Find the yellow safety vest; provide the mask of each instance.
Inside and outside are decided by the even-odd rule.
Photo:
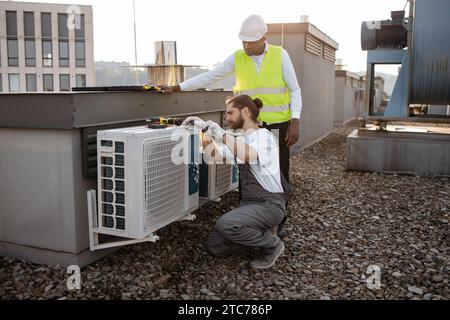
[[[233,90],[235,95],[245,94],[251,96],[253,99],[258,98],[263,101],[263,107],[257,120],[269,124],[286,122],[291,120],[292,114],[290,108],[290,97],[287,85],[283,80],[281,67],[282,47],[270,45],[262,63],[259,75],[257,73],[254,61],[246,54],[244,50],[238,50],[235,54],[235,66],[236,84]]]

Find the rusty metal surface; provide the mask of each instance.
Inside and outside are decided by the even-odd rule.
[[[416,0],[414,27],[413,61],[411,96],[411,104],[450,104],[450,38],[449,36],[450,24],[449,14],[450,10],[450,1],[446,0]]]

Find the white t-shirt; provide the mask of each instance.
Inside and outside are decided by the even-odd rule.
[[[266,190],[273,193],[282,193],[283,191],[280,177],[279,154],[279,150],[278,143],[274,135],[266,129],[259,129],[247,134],[236,137],[256,150],[259,159],[253,163],[250,163],[250,170],[262,187]],[[221,153],[224,154],[228,161],[234,162],[234,155],[228,147],[220,143],[218,146]],[[245,162],[236,157],[237,164],[243,164]]]

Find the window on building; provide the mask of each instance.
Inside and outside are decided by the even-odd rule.
[[[46,67],[52,67],[52,41],[50,40],[43,40],[42,43],[42,48],[43,62],[43,66]]]
[[[59,13],[58,16],[58,37],[61,38],[68,38],[69,34],[68,33],[67,20],[68,22],[68,14],[63,14]]]
[[[75,52],[76,58],[75,63],[76,67],[84,67],[86,66],[85,47],[85,17],[82,13],[82,15],[77,15],[76,17],[78,25],[77,24],[78,29],[75,29]]]
[[[8,66],[17,66],[19,65],[18,52],[18,40],[16,39],[9,39],[7,40],[8,52]]]
[[[26,91],[29,92],[36,92],[37,90],[37,83],[36,74],[26,74]]]
[[[68,74],[61,74],[60,77],[60,91],[70,91],[70,75]]]
[[[25,58],[26,64],[26,66],[36,66],[36,56],[35,41],[34,39],[32,40],[25,40],[25,54],[26,60]]]
[[[8,62],[8,66],[19,66],[18,48],[17,25],[17,15],[15,11],[6,11],[6,24],[7,42]]]
[[[43,77],[43,90],[46,91],[54,91],[53,79],[53,75],[51,74],[44,74]]]
[[[51,67],[53,66],[53,62],[52,57],[53,57],[52,50],[52,34],[51,17],[51,13],[41,13],[41,23],[42,45],[42,52],[43,62],[42,62],[44,67]]]
[[[75,38],[78,39],[84,39],[85,37],[85,15],[83,14],[75,16],[78,22],[79,20],[79,28],[77,29],[75,29]]]
[[[85,43],[86,42],[77,40],[75,44],[76,60],[76,67],[84,67],[86,66],[85,59]]]
[[[35,37],[35,26],[34,13],[32,12],[24,12],[24,33],[25,37]]]
[[[68,14],[60,14],[62,13],[58,14],[58,27],[59,49],[59,66],[62,67],[69,67],[70,63],[69,62],[69,48],[68,35],[69,37],[67,24],[68,20]]]
[[[6,19],[7,35],[10,36],[16,36],[17,38],[17,15],[15,11],[6,11]]]
[[[25,62],[26,66],[36,66],[36,54],[35,37],[34,14],[33,12],[24,12],[24,24],[25,46]]]
[[[59,66],[62,67],[69,67],[69,42],[65,40],[60,40],[59,43]]]
[[[52,13],[41,13],[41,33],[43,38],[51,38],[52,36],[51,14]]]
[[[77,74],[76,77],[76,87],[86,87],[86,75],[82,74]]]
[[[20,90],[20,85],[19,74],[9,74],[9,91],[12,92],[19,92]]]

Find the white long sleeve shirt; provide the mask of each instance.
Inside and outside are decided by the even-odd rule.
[[[182,91],[194,90],[200,88],[204,88],[212,84],[217,81],[221,80],[234,73],[235,73],[235,54],[233,53],[223,62],[208,72],[198,75],[179,84]],[[289,55],[285,49],[282,49],[282,61],[281,65],[282,69],[282,76],[288,88],[290,95],[290,106],[292,113],[292,118],[296,119],[300,119],[302,108],[302,103],[301,90],[298,84],[296,73]],[[258,56],[249,56],[255,62],[257,73],[259,74],[261,67],[263,61],[268,49],[268,45],[266,42],[266,47],[263,54]]]

